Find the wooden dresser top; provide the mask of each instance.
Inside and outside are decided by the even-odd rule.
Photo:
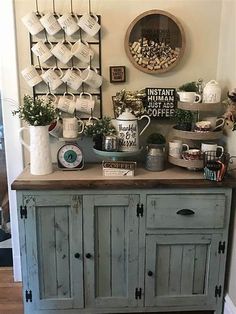
[[[86,164],[86,166],[83,170],[77,171],[64,171],[58,170],[55,166],[53,173],[41,176],[39,175],[31,175],[28,167],[15,179],[11,186],[12,190],[40,190],[87,189],[112,189],[119,188],[124,189],[147,188],[161,188],[168,187],[183,188],[206,187],[236,187],[236,179],[227,177],[221,182],[210,181],[204,179],[202,171],[191,171],[184,168],[173,166],[169,166],[166,170],[158,172],[153,172],[145,170],[144,168],[138,167],[135,172],[135,176],[131,177],[105,177],[102,173],[102,164]]]

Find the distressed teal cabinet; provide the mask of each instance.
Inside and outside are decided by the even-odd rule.
[[[46,191],[17,191],[22,262],[23,286],[25,314],[136,313],[149,312],[188,311],[211,311],[220,314],[222,310],[224,279],[231,200],[231,188],[187,189],[173,189],[88,190]]]

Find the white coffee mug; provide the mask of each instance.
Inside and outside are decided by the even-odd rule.
[[[43,41],[39,40],[31,49],[34,54],[38,57],[39,57],[40,62],[44,63],[45,62],[51,57],[53,56],[53,55],[50,50],[47,46]],[[52,49],[53,45],[49,42],[49,43]]]
[[[93,112],[95,104],[95,102],[92,98],[92,96],[91,94],[86,92],[82,92],[78,98],[77,97],[76,104],[76,111],[79,111],[84,113],[91,114]],[[87,96],[89,97],[86,97]]]
[[[67,35],[70,36],[74,34],[75,32],[79,30],[78,22],[78,18],[75,14],[76,21],[74,18],[70,13],[64,13],[58,20],[58,22],[63,30],[64,30]]]
[[[41,76],[47,85],[48,83],[50,88],[52,90],[53,90],[57,89],[63,82],[61,78],[62,78],[63,74],[62,70],[60,68],[54,67],[55,68],[51,68],[41,74]],[[57,70],[59,71],[60,75],[57,74]]]
[[[42,80],[41,76],[39,74],[33,65],[30,65],[21,71],[21,73],[25,80],[28,84],[29,86],[33,87],[40,83]]]
[[[64,93],[64,95],[60,97],[58,103],[57,108],[62,111],[72,114],[74,114],[75,110],[75,96],[71,93]],[[72,96],[71,97],[71,98],[68,97]]]
[[[83,82],[81,77],[80,76],[81,72],[79,68],[75,67],[74,68],[68,69],[65,73],[65,74],[62,78],[63,82],[65,83],[71,88],[76,91],[79,89]],[[79,75],[75,72],[77,71],[79,74]]]
[[[49,35],[54,35],[60,31],[61,30],[61,26],[59,24],[57,20],[53,14],[54,13],[46,13],[40,20],[41,24],[42,24]]]
[[[207,151],[212,151],[217,152],[218,149],[219,151],[220,149],[221,153],[218,157],[220,158],[223,155],[224,151],[224,147],[222,146],[220,146],[215,143],[202,143],[201,146],[201,150],[203,153]]]
[[[90,66],[83,71],[82,70],[81,76],[83,80],[83,82],[90,86],[91,87],[95,89],[99,88],[102,84],[102,76],[97,73],[97,69],[95,68],[90,68]]]
[[[183,144],[181,140],[173,140],[169,142],[169,155],[175,158],[182,158],[182,153],[184,148],[186,148],[186,150],[189,150],[189,146],[187,144]]]
[[[61,62],[66,65],[73,56],[70,49],[68,49],[66,45],[65,45],[63,41],[62,42],[58,42],[53,48],[51,51],[54,56]]]
[[[80,38],[72,47],[71,50],[72,54],[76,57],[81,61],[85,63],[89,63],[93,58],[94,57],[94,53],[89,46],[89,44],[85,41],[82,42]]]
[[[181,102],[195,103],[199,103],[201,100],[201,95],[198,94],[194,92],[186,92],[182,91],[184,92],[177,92],[177,93],[179,96]]]
[[[92,14],[90,15],[89,13],[85,13],[80,19],[78,23],[78,24],[88,35],[93,36],[97,34],[100,29],[100,26],[98,22],[98,18],[97,16]]]
[[[210,117],[205,117],[204,120],[206,120],[210,122],[211,124],[211,130],[213,131],[217,129],[218,130],[219,128],[219,130],[223,128],[225,121],[225,119],[223,118],[219,118],[212,116]]]
[[[61,138],[63,135],[63,125],[61,119],[57,119],[57,120],[50,124],[49,129],[48,127],[49,134],[57,138]]]
[[[39,33],[40,31],[44,30],[44,28],[40,21],[38,17],[35,12],[31,12],[22,17],[21,19],[24,24],[27,28],[31,35],[35,35]]]
[[[80,134],[83,132],[84,128],[84,124],[81,120],[76,117],[65,117],[67,118],[63,118],[63,138],[77,138],[78,136],[78,134]],[[80,127],[80,131],[79,129]]]

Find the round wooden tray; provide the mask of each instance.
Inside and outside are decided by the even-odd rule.
[[[146,73],[151,73],[155,74],[167,72],[177,65],[183,55],[185,48],[185,36],[183,28],[180,23],[176,18],[176,17],[169,13],[161,10],[151,10],[143,13],[135,18],[128,28],[125,37],[125,50],[128,57],[132,64],[138,69]]]
[[[182,167],[188,168],[190,170],[198,170],[203,169],[203,160],[186,160],[178,158],[175,158],[171,156],[168,156],[168,161],[172,164]]]
[[[214,111],[219,109],[221,105],[221,103],[194,103],[180,102],[179,100],[178,104],[178,108],[181,109],[193,111]]]
[[[178,130],[174,128],[172,130],[174,136],[179,137],[184,139],[199,140],[216,140],[222,137],[223,133],[222,131],[218,131],[212,132],[211,131],[207,132],[197,132]]]

